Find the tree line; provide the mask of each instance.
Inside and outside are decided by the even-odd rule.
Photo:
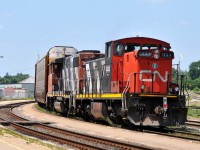
[[[184,75],[186,80],[185,81],[186,85],[188,89],[196,91],[200,91],[200,59],[199,61],[193,62],[189,65],[189,71],[185,71],[179,70],[177,71],[177,70],[177,68],[173,68],[172,72],[173,76],[172,80],[174,81],[172,82],[176,82],[177,78],[177,72],[178,72],[179,75],[182,75],[180,74]]]
[[[27,74],[18,73],[15,75],[9,75],[9,73],[5,73],[7,74],[3,77],[0,76],[0,84],[15,84],[20,82],[28,78],[29,77],[31,77]]]

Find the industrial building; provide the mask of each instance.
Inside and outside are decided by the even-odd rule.
[[[22,81],[17,84],[0,84],[0,98],[3,99],[21,99],[25,98],[34,97],[34,87],[35,79],[34,77],[30,77]]]

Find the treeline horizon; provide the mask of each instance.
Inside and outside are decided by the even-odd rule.
[[[0,84],[16,84],[30,77],[30,75],[28,74],[17,73],[16,75],[9,75],[9,73],[6,73],[4,77],[1,77],[0,75]]]
[[[200,91],[200,59],[199,61],[193,62],[189,65],[189,69],[190,70],[186,71],[179,70],[179,75],[185,75],[186,79],[185,77],[185,82],[187,87],[186,88],[190,90],[199,91]],[[172,81],[175,82],[176,82],[177,78],[177,68],[173,67],[172,74],[173,74],[173,78]]]

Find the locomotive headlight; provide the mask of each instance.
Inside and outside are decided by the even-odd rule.
[[[158,54],[159,52],[159,50],[157,49],[153,51],[155,52],[154,53]]]
[[[179,87],[175,87],[174,91],[175,90],[177,93],[179,91]]]
[[[174,88],[175,94],[179,94],[179,87],[177,86]]]
[[[169,92],[172,93],[173,91],[173,89],[171,88],[169,88]]]
[[[145,85],[142,84],[141,86],[141,90],[144,90],[145,86]]]
[[[177,83],[170,83],[169,85],[169,89],[168,89],[170,94],[179,94],[179,87]]]
[[[158,54],[154,54],[154,58],[157,59],[159,58],[159,55]]]

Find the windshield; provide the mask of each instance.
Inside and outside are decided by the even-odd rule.
[[[143,44],[142,46],[142,50],[156,49],[158,49],[158,46],[155,44]]]
[[[136,50],[140,50],[141,48],[140,44],[136,43],[127,43],[125,46],[125,52],[130,52]]]
[[[123,55],[124,51],[124,47],[122,43],[115,43],[114,48],[114,55],[119,56]]]

